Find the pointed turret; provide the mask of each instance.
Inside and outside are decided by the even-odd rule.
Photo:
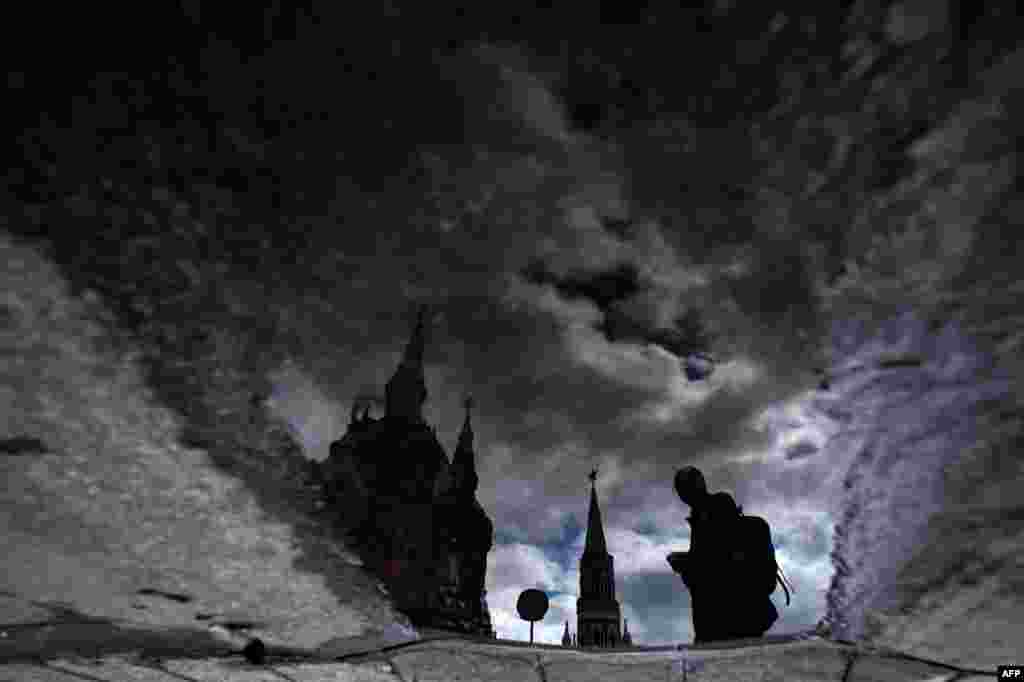
[[[572,640],[569,631],[569,622],[566,620],[564,632],[562,640],[562,644],[565,648],[571,646]]]
[[[594,469],[588,476],[592,484],[584,551],[580,561],[580,592],[577,601],[577,621],[579,647],[600,646],[615,646],[620,639],[621,612],[615,596],[614,558],[608,553],[596,492],[597,469]]]
[[[417,318],[410,339],[407,344],[404,353],[402,363],[412,367],[417,368],[422,374],[424,348],[425,344],[424,319],[426,311],[426,306],[420,305],[417,310]]]
[[[463,403],[465,410],[464,422],[459,437],[453,459],[453,468],[455,480],[455,487],[459,494],[467,496],[475,495],[479,481],[475,466],[475,454],[473,448],[473,434],[471,422],[471,410],[473,403],[471,396],[467,396]]]
[[[463,401],[463,406],[465,410],[464,422],[459,437],[456,449],[456,457],[460,451],[472,453],[474,435],[472,430],[471,417],[471,410],[473,406],[473,401],[471,396],[466,396]]]
[[[631,635],[628,629],[628,619],[624,618],[623,623],[623,631],[622,640],[624,644],[628,645],[632,645]]]
[[[423,360],[425,341],[424,320],[426,309],[422,306],[418,309],[417,320],[403,354],[401,362],[386,386],[386,413],[388,417],[403,419],[410,421],[422,422],[422,406],[427,396],[424,374]]]
[[[584,551],[584,555],[602,555],[607,554],[607,548],[600,511],[596,495],[596,482],[597,472],[595,468],[589,476],[592,483],[592,487],[588,517],[588,523]]]

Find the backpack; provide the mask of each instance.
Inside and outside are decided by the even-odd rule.
[[[725,494],[709,505],[691,519],[691,552],[704,558],[696,564],[704,564],[704,579],[694,584],[686,582],[691,594],[696,642],[749,637],[760,637],[776,623],[779,614],[770,596],[780,581],[786,591],[787,606],[790,600],[789,590],[776,561],[769,525],[763,518],[745,515]],[[693,548],[699,534],[698,550]],[[711,586],[708,593],[704,585]]]
[[[782,586],[786,596],[786,606],[790,604],[790,585],[777,562],[769,524],[762,517],[743,515],[739,518],[740,526],[740,545],[745,553],[749,553],[746,559],[751,571],[750,579],[755,587],[766,595],[772,595],[777,584]]]
[[[711,548],[702,540],[700,545],[713,552],[731,553],[738,550],[743,556],[742,581],[751,586],[752,590],[768,596],[773,593],[777,584],[781,585],[786,595],[786,606],[790,604],[790,591],[795,592],[778,565],[769,524],[763,518],[744,514],[742,509],[728,493],[720,492],[710,496],[699,515],[703,519],[699,523],[697,518],[688,518],[692,528],[691,537],[691,551],[695,548],[694,539],[698,534],[697,527],[707,524],[718,527],[717,531],[709,532]]]

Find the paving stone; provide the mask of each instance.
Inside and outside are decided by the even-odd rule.
[[[544,666],[546,682],[573,682],[587,680],[614,680],[618,682],[640,682],[672,680],[682,679],[682,671],[674,662],[668,660],[649,663],[605,662],[598,656],[589,659],[567,660],[548,663]]]
[[[424,644],[393,653],[390,657],[403,680],[422,682],[447,682],[481,680],[500,682],[521,682],[538,680],[536,655],[530,655],[529,650],[516,649],[499,653],[458,644]]]
[[[608,653],[569,651],[545,651],[539,653],[548,681],[586,679],[643,680],[653,679],[664,680],[667,672],[677,669],[681,672],[679,665],[682,656],[675,651],[635,653]]]
[[[834,682],[841,680],[847,665],[846,652],[841,648],[829,644],[813,643],[806,646],[797,646],[771,649],[766,647],[760,653],[743,657],[747,660],[743,666],[755,667],[759,661],[764,667],[764,676],[760,678],[762,682],[805,681],[819,680]],[[734,674],[736,669],[728,659],[722,659],[719,669],[723,675],[722,679],[734,679],[728,674]],[[704,677],[695,678],[703,682]]]

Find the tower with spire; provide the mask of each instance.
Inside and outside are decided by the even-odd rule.
[[[368,408],[377,398],[361,395],[352,404],[347,432],[330,446],[330,455],[321,466],[329,503],[364,557],[365,564],[382,578],[399,610],[409,616],[414,625],[488,636],[494,636],[485,591],[487,556],[493,545],[493,523],[476,498],[479,481],[475,464],[471,398],[464,399],[465,415],[451,461],[433,428],[423,417],[423,406],[427,396],[424,368],[427,310],[421,305],[401,359],[385,387],[385,415],[372,419]]]
[[[614,559],[608,552],[596,491],[597,468],[588,475],[591,482],[591,494],[584,551],[580,563],[580,594],[577,601],[577,634],[579,647],[613,647],[623,643],[620,630],[621,612],[615,593]]]

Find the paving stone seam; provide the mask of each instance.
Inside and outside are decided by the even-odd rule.
[[[527,665],[532,665],[532,661],[527,654],[527,656],[521,656],[517,654],[513,655],[504,655],[489,651],[475,651],[474,654],[482,658],[490,659],[501,662],[512,661],[523,663]]]
[[[858,656],[857,652],[853,651],[854,652],[846,652],[846,656],[847,660],[845,668],[840,682],[848,682]]]
[[[528,666],[535,667],[534,661],[527,656],[522,656],[515,654],[504,654],[487,651],[472,651],[473,656],[492,660],[500,664],[506,664],[510,662],[517,662]],[[466,653],[453,646],[446,647],[435,647],[435,649],[447,654],[461,657],[465,657]],[[470,661],[471,665],[479,672],[476,662]]]
[[[131,665],[158,671],[170,677],[188,682],[201,682],[196,679],[166,668],[162,661],[156,660],[151,661],[134,661]]]
[[[68,669],[58,665],[48,662],[36,663],[41,667],[59,672],[72,677],[83,680],[87,680],[91,682],[111,682],[110,680],[91,675],[90,674]]]
[[[267,666],[267,669],[277,676],[282,679],[286,682],[298,682],[296,679],[279,670],[272,666]]]
[[[176,679],[181,680],[185,682],[203,682],[197,678],[194,678],[179,672],[170,670],[165,667],[159,668],[166,674]]]
[[[326,660],[340,662],[383,654],[423,644],[430,644],[440,642],[452,641],[465,642],[477,642],[474,639],[455,636],[447,637],[441,636],[437,636],[373,648],[341,655],[330,657]]]
[[[928,664],[954,672],[961,676],[969,675],[982,676],[991,676],[994,674],[991,669],[985,670],[966,668],[929,659],[915,656],[901,652],[892,650],[884,650],[876,653],[883,658],[892,658]]]
[[[536,666],[535,668],[540,682],[548,682],[547,677],[547,672],[540,654],[536,654]]]

